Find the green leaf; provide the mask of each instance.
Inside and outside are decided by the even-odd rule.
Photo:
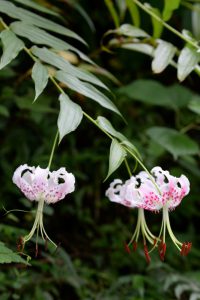
[[[35,86],[35,95],[34,102],[38,97],[41,93],[42,93],[46,86],[48,82],[48,78],[49,76],[47,68],[44,66],[38,61],[36,61],[32,69],[32,79],[34,80]]]
[[[187,107],[190,101],[195,97],[196,97],[196,94],[189,89],[179,84],[174,84],[171,86],[167,86],[165,91],[168,95],[170,98],[174,108],[177,109],[185,107]]]
[[[178,59],[177,69],[178,73],[178,75],[177,75],[179,80],[182,81],[192,72],[198,63],[200,59],[200,54],[194,49],[190,48],[186,46],[182,49]]]
[[[174,107],[173,103],[170,98],[170,97],[167,92],[167,90],[163,85],[156,81],[150,80],[136,80],[128,85],[118,89],[118,92],[132,99],[143,102],[147,104],[171,107]]]
[[[82,80],[87,81],[91,83],[106,89],[108,89],[97,77],[90,73],[79,67],[76,67],[71,64],[65,59],[57,54],[48,49],[44,47],[39,49],[36,45],[31,48],[31,52],[41,60],[44,62],[54,66],[59,69],[65,71],[65,72],[70,74],[73,76],[77,77]]]
[[[146,54],[146,55],[153,56],[154,48],[153,46],[147,44],[141,43],[126,43],[128,44],[123,44],[121,47],[121,48],[129,50],[135,51]]]
[[[114,22],[115,26],[115,27],[119,27],[120,25],[120,23],[118,15],[116,10],[113,4],[112,0],[104,0],[105,3],[107,7]]]
[[[118,140],[122,142],[120,143],[127,147],[131,150],[133,150],[137,157],[141,159],[141,157],[136,147],[122,134],[119,131],[115,130],[113,126],[112,125],[109,120],[108,121],[105,117],[99,116],[98,117],[96,121],[99,126],[99,127],[114,137],[118,139]]]
[[[0,61],[0,69],[4,68],[7,64],[8,64],[15,58],[16,58],[20,51],[23,49],[24,45],[23,41],[20,40],[14,33],[9,30],[5,29],[7,30],[2,31],[0,35],[0,38],[2,42],[3,46],[3,54]]]
[[[132,21],[133,23],[136,27],[140,27],[140,17],[139,10],[136,4],[131,0],[126,0],[126,4],[128,9],[131,16]]]
[[[199,115],[200,115],[200,98],[197,94],[196,96],[194,96],[192,100],[189,102],[188,107],[190,110]]]
[[[38,28],[33,25],[26,23],[18,21],[13,23],[10,26],[11,30],[15,32],[18,35],[24,37],[28,39],[32,42],[37,44],[46,45],[50,47],[54,48],[58,50],[69,50],[76,53],[80,56],[80,58],[90,63],[93,63],[87,56],[77,49],[66,42],[50,34],[43,30]]]
[[[9,16],[13,18],[18,19],[26,23],[40,27],[44,29],[73,38],[78,40],[85,44],[86,44],[84,40],[79,36],[77,34],[61,25],[58,24],[36,14],[22,8],[20,8],[16,6],[12,3],[8,1],[0,0],[0,12],[4,13]]]
[[[178,156],[189,155],[194,155],[199,153],[199,149],[198,144],[186,135],[177,131],[176,130],[164,127],[152,127],[147,130],[147,132],[148,136],[154,141],[156,142],[173,155],[174,159],[178,159]]]
[[[8,110],[7,107],[6,107],[2,105],[0,105],[0,115],[4,116],[5,117],[9,117],[9,115],[10,115]]]
[[[108,121],[105,117],[99,116],[98,115],[96,122],[97,120],[97,123],[100,127],[102,129],[114,137],[118,138],[121,141],[126,140],[126,137],[122,134],[120,132],[116,131],[112,125],[109,120]]]
[[[191,14],[192,20],[192,29],[193,29],[192,31],[194,35],[194,36],[198,41],[200,38],[200,3],[196,3],[193,5],[193,9]]]
[[[120,112],[119,111],[112,101],[106,96],[98,90],[95,87],[88,83],[80,81],[78,78],[74,77],[63,71],[58,71],[55,76],[59,81],[67,85],[67,87],[91,99],[92,99],[98,103],[102,106],[116,113],[121,116]]]
[[[20,263],[25,264],[27,265],[28,263],[20,256],[16,253],[14,252],[10,249],[6,247],[4,243],[0,242],[0,264],[9,263]]]
[[[149,37],[149,35],[143,30],[137,27],[130,24],[124,24],[122,25],[118,28],[114,30],[110,31],[111,32],[121,35],[123,35],[129,37],[139,37],[137,38],[141,37],[141,38],[145,37]]]
[[[163,26],[162,22],[159,21],[152,16],[151,19],[153,27],[153,36],[155,39],[160,38],[161,35],[163,30]],[[161,14],[158,8],[155,8],[149,5],[149,10],[153,12],[156,15],[161,18]]]
[[[60,111],[57,124],[58,124],[59,134],[59,142],[61,142],[61,141],[65,135],[71,132],[76,130],[76,129],[79,125],[82,119],[83,115],[83,113],[81,107],[77,104],[71,101],[69,97],[65,94],[61,94],[59,98],[60,104]]]
[[[154,58],[152,62],[152,69],[154,73],[159,73],[163,71],[170,63],[175,54],[176,50],[176,46],[175,48],[171,43],[166,42],[162,40],[159,40],[158,45],[155,50],[154,54]]]
[[[83,9],[81,5],[77,2],[73,0],[68,0],[68,3],[73,6],[74,10],[75,8],[85,20],[89,26],[92,31],[95,32],[95,27],[93,22],[91,18],[88,14],[85,9]]]
[[[180,6],[181,0],[165,0],[165,3],[163,13],[163,19],[164,21],[168,21],[171,17],[173,13],[173,11],[177,9]]]
[[[116,139],[113,139],[111,145],[110,149],[109,162],[109,166],[108,173],[105,180],[115,171],[117,170],[124,160],[126,155],[126,151],[124,149]]]
[[[49,96],[47,99],[42,95],[44,99],[41,99],[44,101],[36,101],[33,105],[31,98],[23,97],[15,97],[15,101],[18,107],[21,109],[29,110],[33,112],[42,113],[57,113],[57,110],[51,107],[50,106],[48,102],[49,98]],[[44,100],[48,100],[46,102],[46,104]]]
[[[14,1],[29,7],[44,13],[59,17],[61,16],[56,12],[41,5],[30,0],[14,0]]]

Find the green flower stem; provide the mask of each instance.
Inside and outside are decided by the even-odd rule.
[[[132,174],[132,173],[127,160],[126,157],[124,160],[128,173],[131,178]]]
[[[177,30],[173,28],[173,27],[168,24],[157,15],[151,10],[149,9],[147,5],[142,4],[141,2],[137,0],[133,0],[133,2],[141,8],[141,9],[154,18],[154,19],[163,24],[163,26],[172,32],[177,36],[179,37],[187,43],[189,44],[198,50],[199,48],[199,47],[196,43],[189,39]]]
[[[57,131],[55,136],[51,152],[48,165],[48,169],[50,169],[51,165],[55,150],[58,140],[59,134],[59,132]]]

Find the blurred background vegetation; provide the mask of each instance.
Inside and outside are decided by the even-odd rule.
[[[160,262],[157,250],[152,255],[151,265],[146,264],[142,247],[138,247],[137,253],[127,254],[124,250],[124,242],[129,239],[136,223],[137,212],[109,202],[105,195],[109,182],[115,178],[127,179],[128,175],[125,167],[121,166],[107,181],[103,182],[107,172],[110,142],[106,136],[85,119],[76,131],[66,136],[57,149],[53,161],[52,170],[64,166],[76,176],[76,191],[54,206],[45,207],[45,229],[55,242],[60,245],[55,253],[47,252],[41,240],[38,257],[34,259],[35,253],[34,240],[27,245],[26,252],[32,257],[31,266],[14,263],[0,265],[0,300],[20,299],[49,300],[58,299],[115,300],[200,299],[200,253],[199,220],[200,216],[199,187],[200,174],[199,167],[199,143],[200,103],[198,74],[191,73],[182,84],[178,82],[175,68],[169,66],[162,74],[153,74],[151,67],[152,59],[144,54],[116,47],[110,51],[103,51],[101,45],[108,43],[109,36],[102,38],[108,30],[115,28],[108,1],[64,1],[37,0],[36,2],[61,14],[63,23],[86,40],[89,45],[89,50],[77,43],[100,67],[96,70],[100,79],[110,88],[114,96],[113,100],[127,121],[127,125],[119,117],[95,104],[87,101],[85,97],[71,91],[73,96],[91,116],[104,115],[111,121],[115,128],[127,136],[138,148],[143,158],[144,163],[149,169],[157,165],[169,170],[175,175],[185,174],[191,182],[191,192],[177,209],[171,213],[172,226],[177,236],[183,241],[192,241],[193,247],[188,257],[181,257],[172,243],[168,241],[165,263]],[[14,61],[0,72],[0,124],[1,218],[0,229],[1,241],[15,252],[17,239],[30,231],[35,216],[31,212],[36,206],[25,199],[12,182],[12,175],[17,166],[24,164],[46,167],[54,138],[59,109],[55,87],[49,83],[45,91],[33,105],[34,86],[30,76],[31,60],[22,52]],[[187,7],[193,5],[193,1],[182,1],[182,5],[174,13],[169,23],[179,31],[186,28],[195,34],[191,15],[195,12]],[[119,17],[119,23],[132,23],[131,15],[126,6],[127,1],[110,1]],[[149,226],[154,233],[158,233],[161,221],[161,214],[146,213]],[[151,18],[140,10],[141,27],[152,36]],[[178,47],[183,47],[183,41],[164,28],[162,38],[173,43]],[[186,135],[187,139],[171,139],[169,132],[170,128]],[[163,3],[151,0],[151,5],[162,10]],[[11,212],[5,216],[3,206],[6,210],[19,209],[29,212]],[[71,54],[68,59],[76,64],[76,56]],[[131,168],[136,164],[130,160]],[[160,127],[167,131],[158,132]],[[107,74],[105,70],[109,71],[114,77]]]

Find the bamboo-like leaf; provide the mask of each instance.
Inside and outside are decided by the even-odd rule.
[[[31,48],[32,53],[44,62],[54,66],[59,69],[65,71],[65,72],[70,74],[73,76],[77,77],[82,80],[87,81],[91,83],[106,89],[108,89],[97,77],[81,68],[77,67],[76,67],[71,64],[65,59],[57,54],[48,49],[44,47],[43,48],[39,48],[35,46]]]
[[[93,22],[91,18],[83,7],[77,2],[73,0],[68,0],[68,2],[73,8],[77,10],[87,23],[92,31],[95,32],[95,27]]]
[[[126,155],[126,151],[124,149],[116,139],[113,139],[111,145],[110,149],[109,162],[109,166],[108,173],[105,180],[115,171],[117,170],[124,160]]]
[[[105,118],[106,117],[98,116],[97,120],[96,120],[100,128],[102,129],[111,135],[116,138],[124,145],[134,152],[139,159],[141,159],[141,157],[137,149],[123,134],[116,130],[114,128],[110,122],[110,121]]]
[[[49,20],[36,14],[22,8],[16,6],[12,3],[10,1],[0,0],[0,12],[1,12],[13,18],[18,19],[26,23],[40,27],[44,29],[58,33],[78,40],[85,44],[86,44],[84,40],[78,35],[72,31],[68,29],[63,26]]]
[[[119,27],[120,24],[119,17],[112,1],[113,0],[104,0],[105,3],[109,11],[115,25],[115,27]]]
[[[163,17],[164,21],[168,21],[171,17],[172,15],[174,10],[178,8],[181,2],[181,0],[165,0],[165,3],[163,13]]]
[[[159,73],[163,71],[170,63],[175,54],[176,50],[176,47],[175,47],[170,43],[160,40],[158,45],[154,53],[154,58],[152,62],[152,69],[154,73]]]
[[[59,98],[60,104],[60,111],[57,123],[59,131],[59,142],[61,142],[61,141],[65,135],[75,130],[79,125],[81,121],[83,116],[83,112],[80,106],[77,104],[71,101],[69,97],[65,94],[61,94]]]
[[[136,4],[131,0],[126,0],[126,4],[132,19],[133,24],[137,27],[140,27],[140,17],[139,10]]]
[[[9,30],[5,29],[7,30],[2,31],[0,35],[0,38],[2,42],[3,48],[3,54],[0,61],[0,69],[1,69],[11,62],[14,58],[16,58],[20,51],[23,49],[24,45],[23,41],[20,40],[14,33]]]
[[[171,153],[174,157],[176,160],[178,156],[199,154],[199,148],[197,143],[186,135],[175,130],[170,128],[162,127],[152,127],[147,130],[147,132],[148,136],[153,140],[164,148]]]
[[[155,39],[160,38],[161,35],[163,30],[163,26],[162,22],[159,21],[152,16],[151,19],[153,27],[153,36]],[[151,11],[156,15],[161,18],[161,14],[158,8],[157,8],[150,6],[149,9]]]
[[[95,87],[88,83],[80,81],[79,79],[68,74],[63,71],[58,71],[55,76],[59,81],[67,85],[67,87],[99,103],[100,105],[116,113],[121,116],[120,112],[119,111],[112,101],[106,96],[98,90]]]
[[[186,46],[186,47],[183,48],[179,56],[178,61],[177,70],[178,68],[178,79],[181,81],[183,81],[194,69],[198,63],[200,59],[200,54],[194,49],[190,48]]]
[[[32,79],[34,80],[35,86],[35,95],[34,102],[38,97],[41,93],[42,93],[46,86],[48,82],[48,78],[49,76],[47,68],[44,66],[43,66],[39,61],[35,63],[32,70]]]
[[[41,5],[32,1],[33,0],[14,0],[14,1],[26,6],[32,8],[41,12],[55,16],[60,17],[60,15],[56,12]]]
[[[197,3],[193,4],[193,9],[191,14],[192,20],[192,27],[194,36],[198,41],[200,38],[200,3]]]
[[[149,35],[143,30],[137,27],[130,24],[124,24],[122,25],[118,28],[114,30],[112,30],[112,32],[120,35],[124,35],[130,37],[149,37]]]
[[[146,54],[146,55],[153,56],[154,51],[154,47],[150,45],[142,43],[126,43],[128,44],[123,44],[121,47],[121,48],[129,50],[135,51]]]
[[[15,32],[18,35],[24,37],[28,39],[32,42],[37,44],[46,45],[50,47],[54,48],[58,50],[69,50],[76,53],[80,56],[80,58],[88,62],[93,64],[93,63],[87,56],[77,49],[68,43],[52,35],[41,29],[40,29],[33,25],[26,23],[18,21],[13,23],[10,26],[11,30]]]

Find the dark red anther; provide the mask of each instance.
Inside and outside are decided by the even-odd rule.
[[[135,240],[133,243],[133,251],[135,252],[137,249],[137,242]]]
[[[190,242],[184,242],[182,245],[180,253],[182,256],[187,256],[191,249],[192,245],[192,243]]]
[[[153,246],[155,247],[157,244],[157,237],[156,239],[155,237]]]
[[[35,258],[37,258],[38,254],[38,244],[36,244],[35,254]]]
[[[161,260],[164,261],[166,250],[166,243],[164,243],[161,239],[161,241],[158,248],[159,254]]]
[[[22,252],[24,248],[24,244],[23,237],[19,237],[19,239],[17,241],[17,250],[18,252]]]
[[[144,252],[147,263],[149,264],[151,260],[151,258],[149,254],[148,249],[146,244],[144,244]]]
[[[125,243],[124,248],[127,253],[130,254],[131,252],[130,248],[129,248],[128,244]]]

